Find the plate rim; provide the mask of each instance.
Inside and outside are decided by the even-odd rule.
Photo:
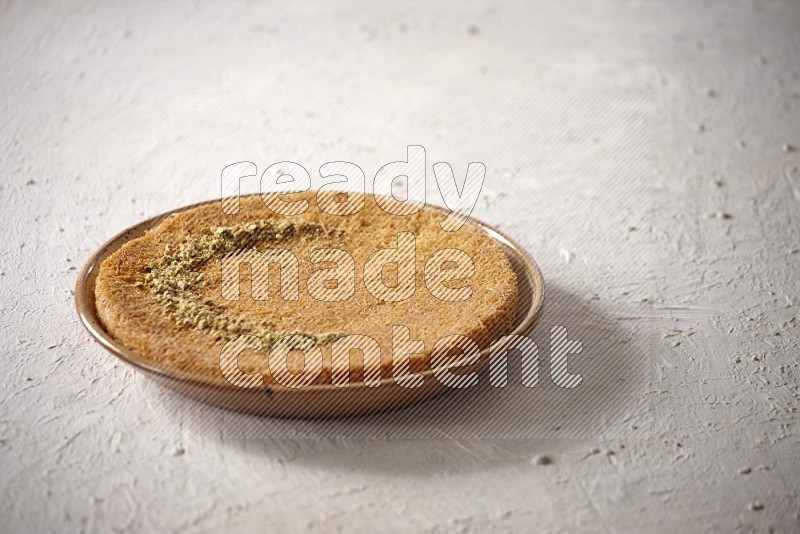
[[[143,356],[117,342],[105,328],[96,313],[93,272],[106,258],[117,250],[125,243],[140,236],[174,214],[217,202],[223,202],[218,198],[190,204],[153,216],[124,229],[102,243],[90,256],[79,271],[75,288],[75,304],[82,326],[99,345],[122,361],[158,378],[182,383],[188,386],[202,387],[227,392],[269,389],[273,391],[295,395],[334,391],[342,393],[363,388],[374,389],[386,385],[399,385],[393,376],[382,378],[377,386],[370,387],[363,383],[349,384],[345,387],[332,384],[314,384],[300,388],[285,387],[279,384],[264,384],[249,388],[242,388],[233,384],[221,384],[179,374],[148,363]],[[523,246],[493,225],[468,214],[463,224],[470,224],[487,234],[489,238],[513,252],[517,259],[521,261],[524,269],[534,288],[530,306],[521,322],[512,331],[503,335],[524,335],[531,330],[541,315],[544,306],[545,288],[544,278],[538,265]],[[384,196],[366,192],[325,190],[330,194],[353,193],[375,198]],[[425,202],[421,207],[450,214],[449,208]],[[414,375],[428,378],[441,368],[429,368]],[[481,350],[481,359],[489,356],[491,345]],[[239,199],[255,196],[264,197],[262,193],[239,195]],[[457,361],[443,368],[458,367]],[[136,233],[134,237],[124,238],[128,233]]]

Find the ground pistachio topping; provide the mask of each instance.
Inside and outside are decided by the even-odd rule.
[[[260,338],[269,346],[282,337],[291,334],[298,334],[321,345],[332,343],[344,334],[334,333],[315,333],[278,331],[269,325],[255,324],[244,319],[227,316],[221,306],[200,296],[197,290],[204,276],[200,269],[208,262],[219,259],[230,252],[253,247],[260,243],[283,243],[293,239],[305,239],[324,235],[324,229],[317,224],[262,220],[229,227],[212,227],[210,233],[189,236],[183,243],[176,245],[165,244],[163,256],[147,265],[143,280],[135,285],[147,288],[169,316],[179,325],[200,330],[218,340],[227,340],[237,335],[248,334]],[[301,344],[293,346],[301,349],[306,348]]]

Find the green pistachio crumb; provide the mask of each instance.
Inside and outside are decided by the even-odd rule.
[[[176,324],[201,330],[216,340],[227,340],[242,332],[246,332],[261,338],[268,346],[289,333],[274,331],[266,326],[226,317],[220,307],[211,300],[203,300],[197,292],[198,286],[204,279],[204,274],[197,271],[207,263],[236,250],[252,247],[261,242],[286,240],[293,237],[303,239],[321,235],[324,231],[319,225],[305,223],[293,224],[286,221],[275,222],[263,220],[242,225],[229,227],[213,227],[208,234],[190,235],[183,243],[176,245],[168,244],[164,246],[164,255],[146,266],[143,282],[137,281],[134,285],[138,287],[146,286]],[[332,343],[343,335],[336,333],[315,334],[296,332],[321,345]]]

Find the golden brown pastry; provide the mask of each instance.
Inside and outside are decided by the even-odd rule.
[[[516,278],[504,251],[479,229],[467,223],[454,233],[439,227],[445,213],[429,208],[407,216],[387,214],[367,194],[362,211],[351,215],[332,215],[319,209],[314,193],[298,193],[284,198],[308,200],[308,209],[302,214],[286,217],[268,210],[260,196],[242,197],[237,215],[224,214],[217,201],[172,214],[141,237],[127,242],[101,264],[95,283],[97,314],[112,337],[156,366],[184,376],[216,384],[232,384],[219,366],[223,347],[237,340],[259,340],[262,350],[245,350],[238,355],[238,368],[269,385],[276,384],[268,357],[277,340],[304,338],[321,349],[322,371],[313,375],[313,383],[331,383],[331,349],[337,341],[356,334],[372,337],[380,347],[381,378],[392,377],[393,338],[405,334],[424,343],[424,350],[410,355],[411,371],[426,370],[436,342],[454,333],[470,337],[482,348],[510,330],[516,295]],[[283,372],[302,374],[309,361],[299,350],[286,350]],[[352,384],[364,379],[363,359],[353,356],[350,379]]]

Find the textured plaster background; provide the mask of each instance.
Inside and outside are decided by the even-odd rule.
[[[295,530],[506,531],[619,532],[796,531],[800,528],[799,391],[800,317],[800,2],[614,1],[591,2],[473,3],[306,2],[280,6],[241,2],[4,2],[0,8],[0,244],[0,351],[0,528],[9,532]],[[572,362],[587,386],[578,398],[544,387],[503,428],[519,425],[531,439],[448,439],[493,436],[479,393],[466,393],[414,409],[436,440],[317,440],[332,428],[246,421],[165,392],[100,349],[79,326],[71,300],[79,265],[107,238],[144,218],[219,194],[219,172],[226,164],[247,159],[263,168],[278,160],[298,161],[314,173],[324,161],[357,162],[370,178],[380,165],[404,157],[406,144],[425,145],[430,162],[449,161],[459,176],[471,160],[487,164],[486,185],[475,214],[505,230],[527,247],[541,265],[550,290],[543,325],[563,323],[584,342],[584,353]],[[402,434],[389,421],[352,422],[371,436]],[[435,419],[442,403],[465,402],[457,425]],[[626,385],[599,371],[616,364]],[[294,430],[312,439],[275,439]]]

